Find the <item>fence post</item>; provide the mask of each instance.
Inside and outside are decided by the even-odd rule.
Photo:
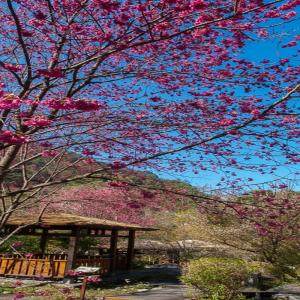
[[[87,286],[87,277],[85,276],[83,280],[82,285],[80,291],[80,300],[84,300],[85,299],[85,295]]]

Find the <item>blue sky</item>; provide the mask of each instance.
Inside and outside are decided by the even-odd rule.
[[[218,184],[224,175],[224,172],[230,177],[231,172],[235,172],[237,176],[236,177],[242,178],[242,182],[244,182],[244,186],[249,185],[248,189],[255,188],[267,188],[274,185],[274,180],[277,185],[284,183],[288,184],[293,189],[300,190],[300,164],[297,165],[289,165],[280,167],[279,166],[274,174],[266,174],[262,175],[257,172],[249,172],[230,169],[215,172],[203,171],[196,175],[190,170],[178,173],[170,171],[163,171],[159,172],[155,171],[156,174],[163,178],[168,179],[182,180],[196,186],[203,187],[207,190],[212,190],[220,188]],[[245,49],[240,57],[257,63],[263,59],[268,59],[272,61],[277,61],[284,57],[291,57],[293,60],[293,66],[299,65],[299,50],[292,48],[282,48],[279,44],[280,41],[285,43],[293,40],[296,35],[300,35],[300,23],[298,18],[294,22],[290,22],[278,28],[274,29],[274,38],[268,38],[264,40],[257,40],[250,43]],[[261,163],[261,160],[254,156],[251,163]],[[252,178],[254,181],[248,181],[248,178]]]

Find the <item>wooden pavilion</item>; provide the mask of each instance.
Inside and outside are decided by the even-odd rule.
[[[80,216],[62,213],[43,214],[41,217],[36,215],[24,216],[11,216],[0,234],[7,235],[19,228],[17,235],[23,235],[40,236],[39,253],[22,256],[21,254],[0,254],[0,276],[21,276],[39,278],[60,279],[64,278],[68,271],[72,270],[79,266],[100,267],[100,274],[104,274],[114,272],[120,270],[127,270],[131,269],[134,255],[134,249],[135,235],[136,231],[150,231],[156,229],[152,228],[100,219]],[[102,237],[109,238],[109,247],[105,253],[99,253],[99,255],[78,255],[77,251],[78,241],[81,237]],[[63,254],[49,254],[45,253],[47,243],[48,239],[55,237],[69,237],[69,244],[67,252]],[[122,238],[127,239],[127,251],[119,252],[118,245],[118,238]]]

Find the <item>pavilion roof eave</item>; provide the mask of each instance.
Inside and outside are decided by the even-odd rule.
[[[147,231],[151,231],[158,230],[157,228],[147,227],[134,224],[131,224],[95,218],[91,217],[87,217],[69,214],[63,213],[47,213],[40,216],[36,214],[29,216],[16,216],[14,215],[9,218],[6,224],[7,227],[14,227],[27,225],[32,228],[64,229],[87,229],[126,230]]]

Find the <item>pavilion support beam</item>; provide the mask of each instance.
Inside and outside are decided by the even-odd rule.
[[[69,271],[73,269],[74,269],[76,261],[76,255],[78,239],[77,231],[74,231],[72,236],[70,236],[69,241],[68,254],[66,267],[65,272]]]
[[[45,253],[47,243],[48,235],[48,229],[46,229],[44,228],[42,232],[42,234],[40,240],[40,246],[39,246],[41,254],[44,255]]]
[[[110,272],[115,272],[117,267],[118,254],[117,251],[118,233],[118,231],[114,229],[111,231],[110,246],[110,253],[111,261],[110,268]]]
[[[126,266],[127,270],[131,270],[132,268],[134,257],[134,253],[135,235],[135,230],[129,230],[128,242],[127,253],[127,259]]]

